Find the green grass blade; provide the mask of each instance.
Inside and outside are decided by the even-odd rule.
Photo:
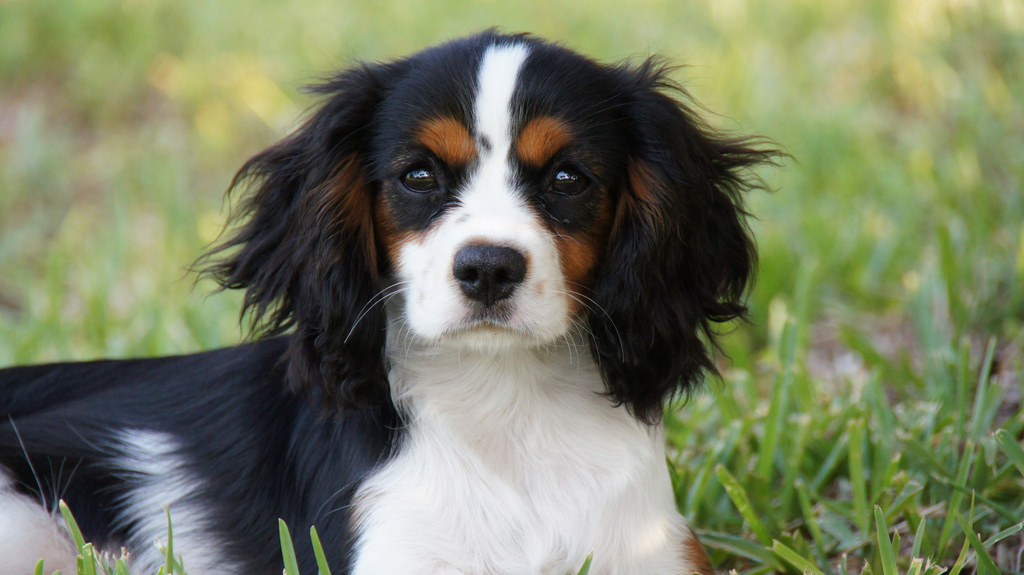
[[[823,571],[817,567],[813,561],[800,555],[797,551],[775,539],[772,546],[772,551],[778,556],[801,571],[801,573],[815,575],[824,575]]]
[[[863,535],[867,536],[870,531],[870,513],[868,508],[867,487],[867,481],[864,463],[864,442],[865,424],[863,419],[858,418],[850,421],[847,427],[847,433],[849,437],[849,465],[850,481],[853,488],[853,508],[857,526]]]
[[[996,533],[989,537],[985,542],[986,548],[994,545],[1018,533],[1024,532],[1024,521],[1011,526]]]
[[[279,528],[280,540],[285,568],[286,575],[300,575],[297,563],[293,542],[288,528],[283,519],[279,519]]]
[[[911,557],[915,558],[920,557],[921,550],[924,543],[924,539],[926,534],[927,521],[925,517],[921,517],[917,529],[916,529],[911,551]]]
[[[97,567],[96,562],[97,560],[93,546],[91,543],[86,543],[81,549],[81,555],[83,559],[83,568],[79,570],[79,575],[97,575]]]
[[[744,488],[724,466],[718,465],[716,469],[716,474],[728,495],[759,541],[766,547],[771,546],[771,536],[754,509]]]
[[[310,535],[316,560],[318,567],[318,575],[330,575],[331,573],[328,562],[315,526],[311,526],[310,531]]]
[[[981,541],[970,522],[966,521],[958,512],[954,511],[953,513],[956,520],[965,534],[966,540],[974,551],[977,558],[977,570],[982,575],[997,575],[1001,572]]]
[[[811,502],[810,495],[806,486],[803,481],[798,479],[795,483],[795,487],[804,523],[807,527],[810,534],[820,561],[824,561],[826,553],[826,544],[822,530]]]
[[[848,444],[848,435],[842,434],[837,440],[816,473],[810,484],[810,489],[812,493],[816,493],[820,492],[825,482],[836,470],[840,464],[843,454],[846,452]]]
[[[774,571],[784,570],[784,566],[772,552],[765,547],[747,539],[731,534],[712,531],[701,531],[698,536],[701,542],[711,548],[723,551],[731,555],[745,558],[763,565]]]
[[[938,483],[946,486],[960,493],[962,497],[969,496],[986,505],[992,511],[1000,515],[1006,520],[1010,522],[1018,520],[1021,514],[1001,505],[988,497],[978,494],[976,490],[972,487],[959,485],[940,477],[932,478]]]
[[[785,458],[782,473],[782,493],[780,497],[780,508],[782,512],[788,514],[796,511],[793,504],[793,499],[797,497],[796,493],[799,474],[804,467],[804,462],[807,455],[806,448],[811,431],[811,418],[802,414],[801,416],[794,418],[795,432],[790,435],[792,439],[786,442],[789,446]]]
[[[959,575],[961,571],[962,571],[968,557],[968,552],[970,548],[969,540],[965,539],[958,556],[952,567],[950,568],[949,575]]]
[[[979,377],[975,393],[975,402],[972,410],[971,425],[971,439],[978,440],[983,436],[984,430],[989,428],[994,410],[986,409],[989,398],[989,392],[990,376],[993,363],[996,344],[995,338],[990,338],[982,365],[982,371]]]
[[[34,575],[43,575],[44,571],[44,562],[43,560],[39,560],[35,566],[34,571]]]
[[[167,518],[167,523],[168,527],[165,559],[166,571],[169,575],[175,573],[175,565],[173,551],[173,531],[170,511],[169,506],[165,506],[165,511]]]
[[[797,329],[792,321],[785,321],[780,339],[780,353],[781,373],[778,377],[777,383],[773,388],[768,411],[765,420],[764,435],[761,439],[761,443],[758,453],[758,460],[755,475],[765,481],[769,480],[775,464],[775,457],[778,447],[778,439],[784,425],[786,417],[789,411],[789,392],[793,379],[793,357],[796,344]]]
[[[966,486],[966,481],[970,471],[971,463],[974,458],[975,452],[975,448],[973,442],[967,440],[958,468],[954,484],[964,488],[963,490],[955,489],[949,499],[948,504],[948,512],[940,535],[938,548],[940,551],[945,549],[953,532],[953,528],[956,524],[955,518],[962,503],[965,494],[964,490],[969,489]]]
[[[1017,439],[1004,429],[1000,429],[993,434],[1000,449],[1014,466],[1024,475],[1024,451]]]
[[[77,549],[81,550],[86,544],[80,529],[69,508],[62,499],[59,503],[60,512],[72,536],[74,542]]]
[[[698,471],[687,492],[686,513],[683,514],[689,518],[694,519],[697,515],[700,504],[709,501],[712,497],[711,493],[713,471],[716,464],[723,461],[727,461],[731,458],[742,435],[742,426],[740,421],[734,420],[727,427],[721,440],[716,442],[705,462]]]
[[[888,527],[882,510],[880,506],[874,505],[874,514],[877,544],[882,566],[883,575],[899,575],[896,559],[897,552],[891,539],[888,534]]]
[[[901,437],[899,445],[903,453],[913,460],[913,465],[937,476],[953,479],[953,476],[944,464],[936,456],[931,449],[913,437]]]
[[[577,574],[578,575],[587,575],[589,574],[593,556],[592,552],[586,559]]]
[[[824,532],[831,536],[841,549],[851,549],[863,544],[866,539],[865,534],[858,532],[851,525],[856,523],[849,506],[842,502],[826,499],[821,499],[820,504],[826,512],[818,519]]]

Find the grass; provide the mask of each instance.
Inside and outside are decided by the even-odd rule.
[[[750,298],[752,322],[736,326],[725,342],[724,378],[666,418],[678,507],[696,524],[717,568],[745,573],[987,573],[1024,571],[1024,468],[1022,395],[1024,350],[1024,9],[1019,2],[865,1],[747,3],[741,0],[606,2],[473,3],[389,1],[375,4],[312,0],[298,7],[269,2],[16,0],[0,3],[0,308],[0,365],[58,359],[178,353],[237,342],[239,297],[194,284],[185,268],[218,233],[226,212],[221,193],[240,162],[283,134],[310,103],[295,88],[354,57],[387,58],[490,25],[535,32],[608,60],[657,52],[690,64],[678,76],[708,108],[728,114],[712,120],[724,129],[765,134],[784,146],[794,160],[761,173],[776,192],[749,198],[762,257],[758,283]]]

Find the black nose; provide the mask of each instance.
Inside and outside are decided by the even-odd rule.
[[[523,254],[513,248],[489,245],[472,245],[460,249],[455,255],[453,269],[453,273],[463,293],[469,298],[489,306],[496,302],[509,297],[523,280],[526,274],[526,259]]]

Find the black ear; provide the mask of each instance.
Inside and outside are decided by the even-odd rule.
[[[772,161],[777,152],[749,139],[723,137],[712,132],[686,104],[668,95],[673,90],[684,98],[686,93],[667,82],[667,69],[650,59],[636,69],[621,69],[633,87],[630,97],[631,148],[626,180],[617,206],[606,257],[595,282],[594,297],[597,304],[590,319],[594,353],[612,398],[628,406],[636,416],[650,423],[659,419],[665,399],[700,382],[706,372],[716,372],[711,355],[716,346],[713,324],[745,316],[744,294],[756,266],[756,251],[746,223],[741,193],[752,185],[747,170],[755,164]]]
[[[285,139],[250,159],[236,175],[231,189],[247,188],[249,194],[237,218],[243,221],[231,237],[205,257],[206,270],[223,288],[246,289],[243,312],[249,315],[255,335],[275,335],[294,328],[287,360],[287,379],[293,390],[314,390],[329,407],[342,409],[374,404],[386,398],[387,388],[383,363],[384,319],[381,307],[368,305],[381,287],[382,254],[377,251],[373,221],[374,194],[366,174],[373,116],[397,65],[355,68],[310,89],[328,98],[304,125]]]

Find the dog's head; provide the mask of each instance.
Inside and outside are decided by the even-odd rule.
[[[744,315],[743,295],[756,264],[740,194],[748,185],[745,169],[775,154],[748,141],[714,134],[679,97],[658,61],[608,66],[528,36],[508,36],[490,32],[438,46],[393,63],[360,65],[314,88],[326,101],[296,133],[249,160],[234,183],[251,185],[243,226],[216,253],[227,254],[210,269],[224,287],[246,289],[245,307],[265,333],[293,329],[288,378],[294,388],[317,388],[326,402],[345,409],[386,400],[385,331],[387,308],[398,314],[408,335],[439,345],[500,349],[557,344],[571,330],[584,329],[612,400],[625,404],[642,420],[656,420],[666,397],[699,381],[712,367],[713,325]]]

